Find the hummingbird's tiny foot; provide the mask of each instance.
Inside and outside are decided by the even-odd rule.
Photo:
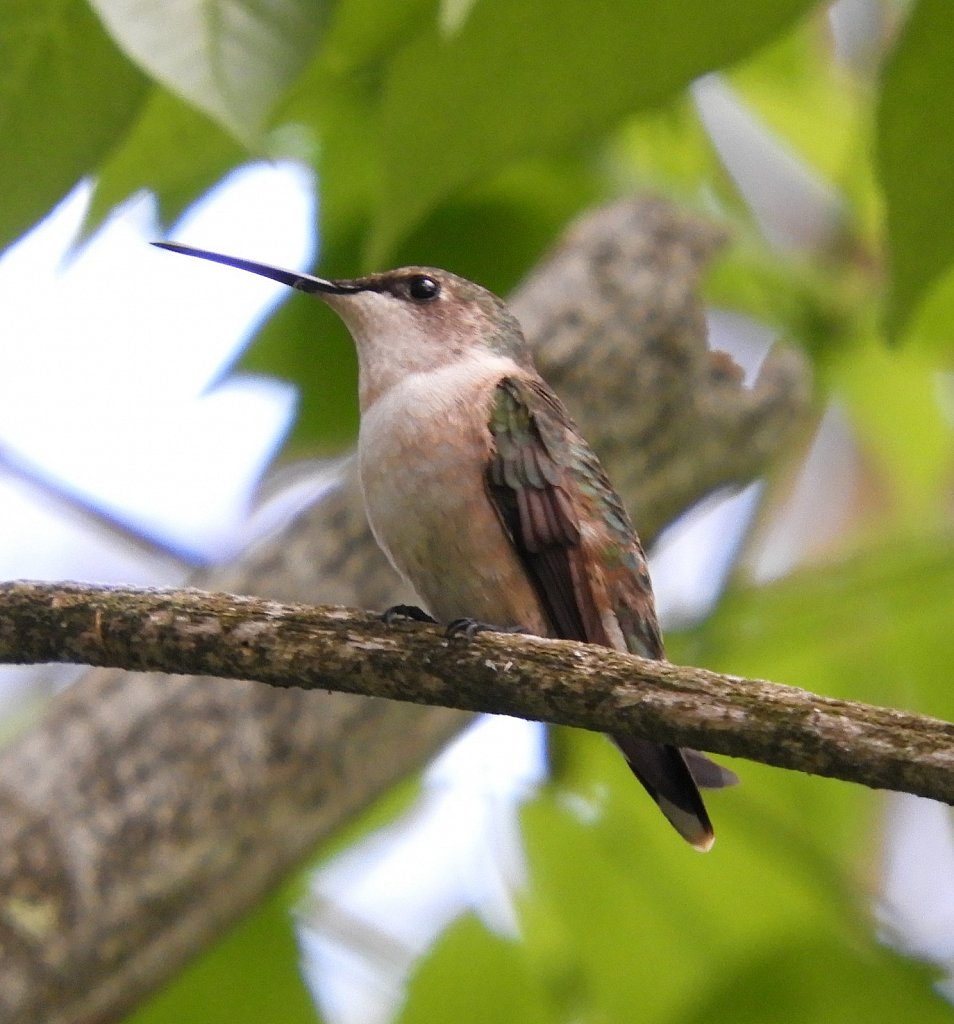
[[[385,624],[390,625],[400,618],[418,622],[436,624],[436,620],[421,608],[417,606],[404,604],[397,604],[386,609],[381,615],[381,619]]]
[[[479,621],[471,618],[458,618],[450,622],[446,627],[445,634],[448,638],[459,637],[469,639],[481,632],[492,632],[516,634],[530,634],[530,630],[522,626],[502,626]]]

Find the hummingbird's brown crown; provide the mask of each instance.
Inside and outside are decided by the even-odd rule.
[[[407,266],[354,279],[334,281],[342,290],[342,301],[332,303],[344,317],[349,296],[369,292],[390,296],[419,310],[419,319],[423,322],[430,321],[450,348],[459,350],[470,345],[478,345],[496,354],[508,356],[522,366],[530,361],[526,344],[518,321],[499,297],[484,287],[449,271],[428,266]]]

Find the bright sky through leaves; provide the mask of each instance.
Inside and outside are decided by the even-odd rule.
[[[279,285],[173,257],[147,245],[156,235],[148,199],[134,203],[74,258],[65,254],[82,217],[88,191],[81,187],[0,263],[0,449],[22,468],[37,470],[192,560],[221,556],[237,545],[252,488],[294,417],[295,390],[280,381],[238,376],[210,388],[255,323],[286,294]],[[286,265],[306,266],[313,251],[314,202],[311,176],[292,165],[248,168],[235,174],[227,186],[193,209],[174,230],[178,239]],[[30,501],[20,507],[24,520],[0,523],[8,542],[0,547],[0,575],[76,575],[76,565],[33,564],[30,547],[45,548],[43,537],[24,544]]]

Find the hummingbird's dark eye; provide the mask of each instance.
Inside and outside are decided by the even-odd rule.
[[[432,277],[423,274],[413,276],[408,279],[407,287],[409,296],[413,299],[419,301],[431,301],[439,296],[441,288],[440,283]]]

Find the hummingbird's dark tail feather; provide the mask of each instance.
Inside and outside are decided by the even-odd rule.
[[[681,752],[688,766],[697,786],[702,789],[720,789],[739,784],[739,778],[734,772],[713,761],[706,755],[698,751],[686,748],[681,748]]]
[[[716,837],[693,774],[681,750],[673,746],[659,744],[639,738],[614,735],[614,740],[635,775],[679,834],[698,850],[707,852],[712,846]]]

